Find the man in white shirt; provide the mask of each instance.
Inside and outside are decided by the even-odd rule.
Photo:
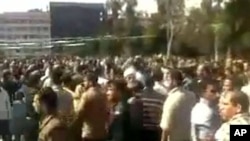
[[[9,122],[12,117],[11,116],[11,109],[10,98],[6,90],[4,90],[1,86],[0,89],[0,136],[2,136],[3,140],[4,141],[6,141],[10,139]]]
[[[216,83],[212,81],[203,81],[201,85],[201,97],[199,101],[194,107],[192,110],[191,117],[191,123],[192,127],[191,128],[191,132],[192,140],[195,141],[213,140],[214,135],[216,130],[219,128],[220,124],[220,119],[217,108],[217,104],[216,100],[218,99],[218,95],[216,87]]]
[[[186,141],[190,140],[191,136],[190,130],[191,128],[191,118],[190,120],[191,115],[191,111],[196,101],[196,99],[194,93],[192,93],[186,90],[181,87],[182,85],[183,78],[181,72],[176,70],[171,70],[170,73],[169,77],[170,87],[171,88],[163,107],[163,112],[161,121],[160,126],[162,130],[162,134],[161,141],[168,141],[168,137],[170,141]]]
[[[250,68],[247,72],[246,70],[246,75],[248,80],[248,84],[242,87],[241,90],[241,91],[247,95],[250,101]],[[248,108],[250,109],[250,107]],[[250,112],[250,110],[248,111]]]

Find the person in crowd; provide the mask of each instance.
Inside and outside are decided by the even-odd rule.
[[[106,95],[103,92],[97,82],[98,78],[97,77],[94,73],[89,72],[89,73],[85,75],[83,80],[84,80],[83,84],[86,89],[85,93],[83,93],[79,105],[77,112],[80,119],[82,119],[83,123],[82,130],[82,141],[105,141],[107,138],[107,130],[106,130],[108,119],[108,108]]]
[[[153,69],[152,76],[152,77],[154,80],[154,84],[153,89],[159,93],[165,96],[167,96],[168,91],[167,87],[164,87],[166,86],[162,84],[163,78],[163,74],[160,68],[155,68],[157,69]]]
[[[193,139],[197,139],[201,140],[205,137],[210,136],[213,140],[214,128],[213,123],[216,111],[216,105],[211,99],[215,98],[214,87],[217,86],[224,89],[220,98],[220,103],[222,103],[226,94],[232,92],[238,87],[242,87],[242,91],[248,94],[248,85],[242,86],[243,79],[248,78],[248,70],[242,70],[243,61],[227,60],[230,64],[234,61],[233,67],[223,65],[222,61],[218,61],[218,64],[214,65],[215,60],[184,59],[180,57],[174,57],[165,61],[163,56],[159,56],[155,59],[156,56],[132,56],[128,58],[122,57],[86,57],[82,58],[74,56],[56,55],[20,59],[13,59],[9,58],[0,60],[0,74],[3,78],[0,84],[7,92],[10,98],[10,102],[15,99],[13,95],[22,92],[24,95],[24,102],[27,111],[25,133],[24,132],[25,141],[38,141],[39,123],[43,122],[46,117],[39,101],[39,89],[49,86],[57,95],[57,109],[56,114],[67,126],[70,136],[70,141],[95,140],[121,140],[125,141],[156,140],[160,137],[161,140],[187,140],[190,130],[196,128],[191,128],[191,120],[194,125],[198,125],[197,132],[193,132]],[[196,107],[191,109],[192,95],[190,91],[196,93]],[[202,112],[205,115],[197,114],[198,112],[194,112],[201,104],[205,107]],[[172,72],[176,69],[183,71],[183,77],[179,77],[176,73]],[[150,79],[154,79],[154,88],[151,87]],[[219,83],[210,84],[210,81],[217,80]],[[192,114],[192,121],[189,116],[192,109],[194,114]],[[211,126],[212,130],[202,125]],[[158,115],[162,113],[161,119],[160,121]],[[164,107],[160,106],[164,100]],[[193,74],[197,73],[197,79]],[[125,82],[122,85],[120,79]],[[167,63],[172,61],[172,65]],[[21,81],[20,76],[24,76]],[[160,128],[158,124],[161,121]],[[18,107],[13,104],[14,108]],[[228,72],[226,68],[230,68]],[[217,79],[219,75],[221,79]]]
[[[250,70],[248,67],[248,71],[247,69],[245,73],[247,80],[248,78],[248,83],[244,86],[241,88],[242,93],[243,91],[248,97],[250,101]],[[250,108],[248,109],[250,110]],[[250,112],[250,111],[249,111],[249,112]]]
[[[27,119],[25,132],[24,137],[25,137],[25,141],[37,141],[38,135],[39,126],[39,122],[41,118],[40,111],[39,102],[37,102],[38,94],[39,89],[40,91],[40,79],[41,75],[39,71],[33,71],[28,74],[27,81],[27,87],[28,85],[27,93],[24,93],[25,99],[26,108],[27,112],[26,119]]]
[[[180,71],[176,70],[172,70],[169,75],[170,87],[171,89],[165,102],[163,107],[163,111],[160,126],[162,130],[162,132],[161,141],[167,141],[168,139],[171,141],[186,141],[190,140],[191,136],[191,112],[196,100],[194,93],[192,93],[182,88],[183,78],[183,77]]]
[[[128,100],[129,108],[129,119],[130,133],[133,140],[136,140],[141,141],[142,139],[143,120],[143,103],[142,99],[143,91],[144,86],[143,85],[140,81],[134,80],[135,81],[130,81],[127,83],[127,87],[130,91],[132,95],[131,96]]]
[[[2,87],[8,92],[11,104],[12,106],[13,99],[15,92],[19,89],[18,84],[14,81],[12,73],[7,69],[5,70],[3,70],[2,78],[1,83]]]
[[[225,94],[221,99],[219,105],[219,109],[220,115],[224,122],[217,131],[215,135],[215,139],[218,141],[230,141],[230,125],[249,125],[250,123],[250,116],[248,112],[249,110],[249,100],[247,95],[239,91],[230,91],[226,93]]]
[[[233,79],[229,78],[226,78],[223,83],[222,89],[222,93],[225,93],[229,91],[233,91],[235,88],[234,82]]]
[[[40,104],[41,108],[41,112],[44,116],[44,117],[40,125],[40,130],[39,134],[38,141],[68,141],[70,140],[68,136],[67,125],[66,123],[61,120],[60,116],[58,116],[58,112],[57,108],[58,102],[58,98],[57,94],[53,91],[53,89],[49,87],[45,87],[39,92],[39,96],[38,100]]]
[[[9,127],[9,123],[11,118],[12,118],[11,111],[11,106],[10,99],[9,95],[6,90],[1,87],[0,88],[0,136],[1,136],[3,141],[11,141],[11,139]]]
[[[83,76],[83,73],[82,75],[84,68],[84,66],[79,64],[77,64],[77,65],[74,69],[74,75],[72,76],[72,80],[75,80],[73,82],[75,83],[73,84],[75,88],[78,84],[79,84],[83,82],[83,78],[82,80]]]
[[[197,69],[196,73],[197,75],[197,82],[200,83],[204,80],[211,79],[211,69],[208,65],[202,64],[198,66]]]
[[[140,81],[141,84],[145,85],[145,78],[143,74],[139,71],[135,68],[137,67],[131,66],[126,69],[125,70],[123,74],[124,77],[128,84],[129,83],[135,81]]]
[[[122,101],[122,96],[124,92],[127,92],[126,87],[126,83],[121,80],[112,80],[107,83],[107,89],[106,93],[108,102],[109,112],[108,130],[109,132],[108,140],[111,141],[126,141],[129,136],[128,127],[129,117],[128,116],[128,112],[126,108],[126,104],[124,107],[124,103]]]
[[[75,93],[74,97],[74,101],[77,103],[79,103],[81,99],[82,94],[86,91],[86,87],[85,87],[83,82],[78,84],[77,83],[75,90],[74,95]]]
[[[241,60],[238,62],[234,63],[232,67],[234,75],[233,80],[236,88],[239,89],[248,82],[247,81],[247,80],[244,74],[244,66],[242,61]]]
[[[198,65],[198,66],[196,70],[196,75],[197,77],[194,83],[195,86],[194,87],[192,91],[196,94],[196,97],[198,101],[199,99],[200,89],[199,85],[204,81],[213,79],[212,77],[211,70],[210,66],[206,64],[203,63],[203,64]]]
[[[43,75],[41,78],[41,82],[43,86],[44,87],[48,87],[52,85],[51,74],[52,68],[52,64],[48,63],[44,66],[46,66],[45,71],[44,77]]]
[[[75,111],[79,102],[79,97],[78,99],[75,95],[75,92],[73,90],[73,86],[72,88],[73,81],[71,77],[71,74],[69,73],[64,73],[62,76],[62,81],[63,89],[67,92],[71,94],[73,98],[74,111]]]
[[[154,91],[153,87],[154,83],[153,79],[148,78],[147,80],[146,78],[146,86],[141,97],[142,98],[143,106],[143,120],[142,118],[143,124],[142,137],[142,141],[160,141],[161,135],[161,130],[159,125],[160,123],[163,106],[164,102],[166,98],[165,96],[155,91]]]
[[[184,80],[183,81],[183,87],[188,90],[191,91],[195,91],[193,90],[197,89],[197,82],[196,84],[194,77],[195,79],[195,73],[192,72],[192,68],[190,67],[186,68],[183,68],[182,71]]]
[[[161,70],[163,74],[163,81],[162,79],[163,83],[162,81],[163,85],[167,91],[167,95],[165,96],[168,96],[168,92],[170,91],[170,82],[169,77],[171,69],[172,68],[166,68],[162,67]]]
[[[224,69],[225,78],[233,78],[234,74],[231,68],[228,67]]]
[[[55,65],[52,69],[51,75],[51,79],[53,83],[54,84],[50,87],[54,90],[53,91],[57,93],[58,99],[58,111],[62,119],[66,122],[70,124],[71,121],[74,115],[74,109],[73,98],[72,94],[67,91],[63,88],[62,82],[63,70],[62,66],[58,65]]]
[[[203,84],[199,85],[201,86],[201,97],[198,103],[193,107],[191,115],[191,123],[192,125],[191,130],[192,140],[195,141],[201,141],[214,140],[214,135],[217,129],[219,128],[220,124],[220,119],[217,106],[217,101],[219,97],[217,88],[216,84],[212,81],[207,80],[202,82]]]
[[[26,105],[24,99],[24,94],[21,92],[17,92],[15,95],[14,102],[13,100],[12,114],[12,118],[10,124],[10,130],[15,139],[14,141],[21,141],[21,137],[24,135],[26,127],[26,120],[27,110]]]

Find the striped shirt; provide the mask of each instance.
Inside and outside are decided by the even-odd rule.
[[[226,122],[223,124],[222,125],[217,131],[215,135],[216,140],[219,141],[230,141],[230,125],[249,125],[250,123],[250,115],[247,113],[242,113],[244,114],[240,114],[236,115],[231,119],[227,122]]]
[[[144,129],[149,130],[157,130],[160,128],[159,125],[160,123],[163,106],[165,100],[165,96],[159,93],[158,93],[152,89],[145,89],[142,96],[143,106],[143,125]]]

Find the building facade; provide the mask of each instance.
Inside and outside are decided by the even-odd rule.
[[[102,27],[103,23],[105,19],[106,11],[103,3],[82,3],[60,2],[52,2],[50,3],[51,25],[51,34],[52,38],[64,38],[93,36],[98,35],[98,34]]]
[[[48,12],[44,12],[37,10],[30,10],[32,11],[24,12],[16,12],[4,13],[0,14],[0,43],[6,44],[8,45],[4,45],[0,44],[0,51],[4,53],[5,56],[12,57],[38,56],[42,55],[47,54],[49,53],[49,49],[44,46],[49,45],[50,45],[51,38],[50,21],[50,13]]]
[[[0,41],[5,42],[37,42],[50,41],[51,36],[50,25],[50,13],[48,12],[44,12],[37,10],[32,10],[34,11],[22,12],[16,12],[6,13],[0,14]]]

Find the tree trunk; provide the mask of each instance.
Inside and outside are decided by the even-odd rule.
[[[219,60],[219,50],[218,52],[219,46],[219,36],[217,35],[215,35],[214,46],[214,59],[217,63]]]
[[[166,41],[168,42],[167,45],[167,57],[166,55],[168,61],[170,58],[172,45],[173,41],[174,33],[174,26],[171,19],[170,18],[170,22],[169,26],[170,24],[169,28],[166,29],[169,29],[170,33],[169,39],[167,36],[168,40]]]

